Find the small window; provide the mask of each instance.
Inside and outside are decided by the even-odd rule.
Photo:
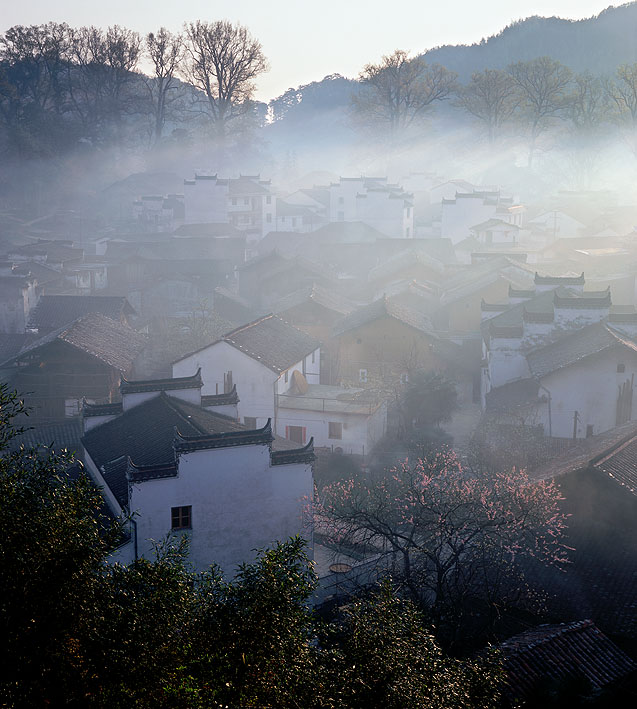
[[[231,201],[232,205],[235,206],[237,205],[237,200],[234,196]]]
[[[344,199],[342,196],[338,198],[338,201],[339,205],[343,205],[344,203]]]
[[[410,238],[410,229],[408,226],[406,229],[406,238]]]
[[[362,339],[360,338],[359,337],[356,341],[357,344],[362,344]]]
[[[588,424],[586,430],[586,438],[589,438],[593,436],[593,426],[592,424]]]
[[[362,383],[367,383],[368,379],[368,373],[367,369],[360,369],[359,372],[359,382]]]
[[[337,220],[340,221],[344,221],[344,212],[342,211],[338,211],[337,216]]]
[[[244,417],[244,424],[248,429],[252,430],[256,430],[257,428],[257,421],[256,417]]]
[[[285,383],[288,383],[289,376],[289,372],[287,370],[284,375],[284,379]]]
[[[409,379],[408,373],[407,372],[403,372],[400,376],[400,379],[401,383],[406,384],[408,383]]]
[[[617,373],[624,373],[625,371],[625,364],[621,363],[617,365]]]
[[[271,223],[272,221],[272,215],[271,213],[267,213],[266,217],[266,221],[267,223]]]
[[[171,525],[173,530],[182,529],[188,529],[192,528],[192,509],[190,505],[188,506],[171,507]]]
[[[316,363],[315,362],[315,358],[316,352],[312,352],[311,359],[312,364]]]
[[[250,202],[249,198],[244,198],[244,205],[246,205],[246,206],[250,204]]]
[[[342,423],[338,422],[328,422],[328,435],[329,439],[333,439],[342,440]]]
[[[306,427],[296,426],[286,426],[286,438],[291,441],[299,445],[304,445],[306,437]]]
[[[266,196],[266,204],[269,205],[271,204],[271,196]]]

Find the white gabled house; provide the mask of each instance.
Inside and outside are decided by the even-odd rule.
[[[238,415],[246,426],[257,429],[272,419],[274,433],[302,447],[313,437],[316,447],[338,449],[345,453],[365,455],[385,433],[387,419],[386,404],[363,390],[324,385],[320,381],[320,343],[315,338],[273,315],[268,315],[228,333],[219,340],[173,363],[173,376],[179,377],[200,368],[204,383],[203,390],[214,398],[235,387],[239,396]]]
[[[179,377],[200,368],[204,384],[203,391],[207,395],[224,393],[236,386],[240,399],[237,413],[246,426],[255,428],[262,427],[271,418],[274,422],[274,430],[279,436],[284,434],[278,424],[276,403],[278,395],[286,394],[292,387],[295,372],[301,373],[309,384],[320,384],[320,343],[315,338],[296,328],[280,318],[270,314],[238,328],[224,335],[221,339],[185,356],[173,363],[173,377]]]
[[[528,425],[540,425],[548,436],[560,438],[580,438],[599,434],[637,418],[637,411],[633,411],[633,395],[637,365],[637,311],[628,312],[625,306],[613,311],[610,291],[584,291],[584,275],[558,278],[535,275],[534,289],[526,291],[509,290],[509,304],[483,304],[483,408],[508,422],[514,418]]]
[[[213,411],[220,409],[231,410],[237,403],[236,391],[216,397],[201,395],[201,377],[199,371],[193,376],[174,379],[122,383],[122,403],[84,406],[84,465],[104,491],[104,497],[115,515],[127,512],[133,515],[129,541],[118,550],[116,560],[127,562],[140,557],[153,558],[154,542],[163,540],[167,534],[188,534],[190,538],[190,561],[197,570],[204,570],[215,562],[230,577],[240,563],[254,560],[254,551],[298,534],[311,537],[304,511],[313,490],[313,441],[300,447],[273,436],[270,420],[262,427],[252,430],[238,423],[235,418]]]

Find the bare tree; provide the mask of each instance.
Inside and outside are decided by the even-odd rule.
[[[252,37],[244,26],[226,21],[204,22],[198,21],[185,26],[185,45],[186,59],[184,73],[187,80],[205,95],[209,115],[218,137],[223,141],[227,133],[229,124],[250,110],[255,78],[269,69],[259,41]]]
[[[393,54],[383,57],[379,64],[369,64],[365,66],[359,77],[361,84],[360,92],[352,98],[355,112],[366,122],[375,127],[389,131],[392,138],[416,125],[431,109],[433,102],[449,99],[455,88],[456,74],[437,64],[429,66],[422,57],[409,58],[408,53],[397,49]]]
[[[515,83],[512,77],[504,71],[488,69],[482,72],[473,73],[470,81],[466,86],[459,88],[456,105],[475,117],[482,123],[487,132],[489,143],[493,143],[505,122],[510,121],[518,105],[518,96]]]
[[[508,71],[514,81],[519,93],[521,116],[527,126],[529,134],[529,152],[528,163],[531,167],[539,136],[547,130],[555,118],[562,117],[568,105],[568,90],[572,75],[570,69],[549,57],[544,56],[525,62],[519,62],[509,66]]]
[[[146,50],[153,67],[153,73],[147,84],[150,94],[153,107],[154,121],[154,140],[156,144],[161,140],[171,96],[177,87],[177,81],[176,76],[183,58],[184,50],[183,36],[179,34],[174,34],[162,27],[155,33],[149,33],[145,40]]]
[[[67,60],[67,40],[68,28],[65,24],[49,23],[42,25],[14,26],[0,37],[0,115],[14,149],[23,154],[35,153],[54,154],[64,142],[63,138],[70,132],[66,112],[65,64]]]
[[[602,124],[609,119],[610,111],[610,103],[608,93],[605,89],[603,82],[600,78],[589,73],[577,74],[573,80],[573,88],[568,99],[568,115],[576,130],[589,136],[600,128]]]
[[[636,158],[637,156],[637,63],[630,65],[623,65],[617,68],[615,80],[607,81],[607,91],[615,106],[615,120],[626,129],[627,139]]]
[[[135,73],[141,54],[141,39],[137,33],[115,25],[104,31],[95,27],[84,27],[71,31],[71,53],[73,61],[68,68],[72,104],[84,127],[88,137],[95,141],[107,139],[114,128],[115,138],[121,142],[124,130],[123,117],[138,109],[138,97],[132,87],[138,79]]]

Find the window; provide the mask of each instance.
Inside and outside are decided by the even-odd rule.
[[[180,529],[188,529],[192,528],[192,509],[190,505],[188,506],[171,507],[171,526],[173,530]]]
[[[286,426],[286,438],[291,441],[300,445],[304,445],[306,438],[306,427],[296,426]]]
[[[406,229],[406,238],[410,238],[410,229],[408,226]]]
[[[343,205],[344,203],[344,199],[342,196],[338,198],[338,203],[339,205]]]
[[[284,375],[284,379],[285,383],[288,383],[289,375],[288,371],[286,371]]]
[[[362,383],[367,383],[368,379],[368,374],[367,369],[360,369],[359,372],[359,382]]]
[[[592,424],[588,424],[586,430],[586,438],[589,438],[593,436],[593,428],[594,428]]]
[[[266,204],[269,205],[271,204],[271,196],[266,196]]]
[[[344,212],[342,211],[338,211],[337,216],[337,220],[340,221],[344,221]]]
[[[401,383],[406,384],[408,383],[409,379],[408,373],[407,372],[403,372],[402,374],[401,372],[400,379]]]
[[[244,198],[244,205],[248,206],[250,203],[250,202],[249,198]]]
[[[267,213],[266,217],[266,221],[267,223],[271,223],[272,221],[272,215],[271,213]]]
[[[625,364],[621,363],[617,365],[617,373],[624,373],[625,371]]]
[[[248,429],[252,430],[256,430],[257,428],[257,421],[256,417],[244,417],[244,424]]]
[[[311,359],[312,364],[316,363],[315,362],[315,358],[316,352],[312,352]]]
[[[328,439],[335,439],[342,440],[342,427],[343,429],[342,423],[338,422],[328,422]]]
[[[234,196],[231,201],[232,205],[235,206],[236,206],[237,202],[237,200]]]

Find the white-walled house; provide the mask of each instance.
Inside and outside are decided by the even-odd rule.
[[[498,219],[518,226],[522,226],[525,211],[523,206],[515,203],[514,198],[504,196],[497,190],[483,191],[459,192],[451,199],[442,199],[441,216],[441,236],[452,240],[455,245],[469,237],[472,227],[482,224],[492,219]]]
[[[366,455],[385,434],[387,427],[387,410],[385,402],[371,394],[368,390],[325,385],[309,385],[302,393],[295,388],[288,393],[279,395],[277,402],[277,424],[279,432],[287,438],[300,444],[312,439],[316,448],[326,448],[346,454]]]
[[[320,383],[320,367],[321,353],[318,340],[276,316],[268,315],[228,333],[220,340],[184,357],[173,364],[173,376],[178,377],[196,369],[201,369],[204,392],[217,396],[235,386],[239,396],[238,415],[246,427],[257,428],[272,420],[274,433],[302,447],[313,437],[316,446],[324,448],[340,448],[345,453],[366,455],[386,431],[387,415],[385,403],[361,390],[325,385]]]
[[[329,217],[331,222],[344,222],[360,221],[371,226],[391,238],[414,238],[413,195],[405,192],[400,185],[388,183],[387,178],[373,178],[365,177],[349,178],[341,177],[338,183],[332,183],[329,188]]]
[[[270,314],[227,333],[223,338],[185,356],[173,363],[173,376],[180,377],[201,368],[204,394],[220,394],[236,386],[240,400],[238,410],[239,417],[246,425],[256,428],[263,426],[271,418],[274,422],[274,429],[277,434],[282,435],[277,420],[276,400],[278,395],[287,393],[293,385],[294,372],[301,373],[309,384],[320,384],[320,343],[313,337],[298,329],[276,316]]]
[[[199,223],[228,223],[246,234],[249,243],[258,242],[267,233],[275,228],[276,198],[272,191],[269,180],[261,180],[259,175],[242,175],[238,178],[220,178],[216,175],[204,174],[196,174],[194,178],[184,181],[185,218],[186,224]]]
[[[637,371],[637,345],[633,338],[637,333],[637,313],[613,312],[610,291],[593,292],[583,290],[584,276],[555,278],[535,276],[535,289],[527,291],[509,290],[509,304],[483,304],[483,406],[488,412],[531,425],[542,425],[545,435],[561,438],[572,438],[596,435],[634,419],[632,404],[634,376]]]
[[[197,570],[204,570],[214,563],[219,564],[226,575],[231,576],[239,564],[254,560],[254,549],[266,547],[297,534],[310,536],[304,509],[313,489],[313,441],[301,447],[274,437],[269,420],[262,428],[250,430],[231,417],[213,411],[233,405],[225,394],[219,395],[218,409],[212,396],[201,396],[201,377],[199,372],[193,376],[174,379],[122,383],[122,403],[84,407],[84,462],[90,474],[103,489],[105,499],[115,515],[127,512],[134,515],[128,543],[120,549],[114,559],[126,562],[139,557],[153,558],[155,541],[161,541],[168,534],[190,536],[190,561]]]
[[[487,246],[493,245],[512,246],[518,244],[520,228],[517,224],[510,223],[502,219],[491,218],[483,222],[475,225],[470,228],[470,232],[480,244]]]

